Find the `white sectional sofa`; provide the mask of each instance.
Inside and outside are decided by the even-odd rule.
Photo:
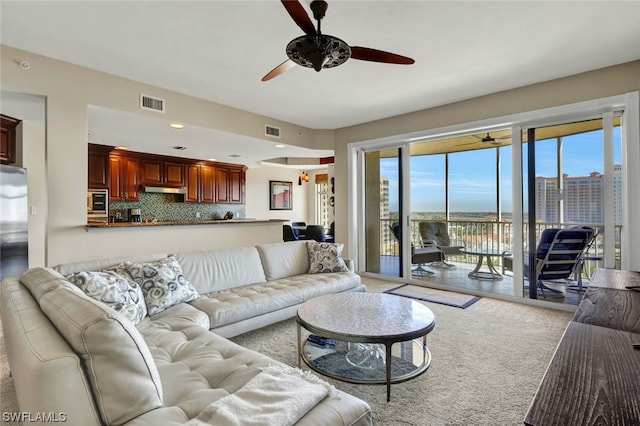
[[[19,278],[8,278],[2,283],[1,312],[6,348],[21,411],[33,413],[63,413],[68,425],[120,424],[135,425],[221,424],[231,420],[224,416],[235,415],[241,424],[250,419],[259,424],[270,419],[275,424],[324,425],[367,425],[372,423],[370,407],[365,402],[327,386],[324,382],[231,342],[227,338],[293,316],[299,304],[315,296],[344,291],[364,291],[358,275],[331,260],[325,262],[326,246],[312,255],[305,242],[289,242],[226,250],[99,260],[28,270]],[[108,305],[99,298],[113,300],[113,288],[96,295],[88,277],[105,275],[112,278],[114,273],[119,277],[114,281],[133,298],[127,302]],[[291,392],[291,387],[309,385],[309,392]],[[262,396],[267,388],[274,393],[267,403]],[[314,400],[298,401],[304,395],[316,395]],[[328,268],[342,271],[310,273]],[[126,275],[128,279],[129,288],[120,281]],[[145,304],[136,299],[138,294],[143,295]],[[141,286],[148,291],[138,293]]]

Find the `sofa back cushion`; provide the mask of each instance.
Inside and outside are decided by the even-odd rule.
[[[308,273],[310,264],[306,245],[306,241],[292,241],[290,242],[263,244],[256,246],[260,255],[266,276],[267,280],[271,281],[292,276],[304,274]]]
[[[144,340],[133,324],[119,313],[87,296],[79,289],[60,278],[54,278],[62,281],[59,287],[43,293],[40,298],[40,308],[81,359],[102,419],[105,424],[122,424],[148,411],[162,406],[162,387],[156,365]],[[21,279],[29,287],[30,274],[22,274]]]
[[[168,254],[156,254],[154,255],[136,256],[122,257],[108,258],[93,260],[61,264],[54,267],[55,270],[61,274],[66,276],[72,273],[84,271],[97,271],[107,269],[111,269],[119,265],[127,262],[144,263],[163,259],[169,256]]]
[[[29,291],[38,304],[43,294],[55,289],[66,286],[73,286],[73,284],[67,281],[61,274],[54,270],[49,268],[31,268],[21,274],[20,280]]]
[[[260,257],[255,247],[247,247],[232,249],[179,253],[174,256],[180,265],[185,276],[201,295],[213,292],[252,284],[261,283],[266,281],[265,275]]]

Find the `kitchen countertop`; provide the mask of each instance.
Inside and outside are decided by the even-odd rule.
[[[205,225],[228,225],[241,224],[264,223],[282,223],[288,221],[287,219],[262,219],[264,220],[247,218],[245,219],[229,219],[182,221],[144,221],[140,223],[127,222],[105,223],[87,223],[84,227],[88,230],[93,229],[135,228],[146,227],[169,226],[182,226]]]

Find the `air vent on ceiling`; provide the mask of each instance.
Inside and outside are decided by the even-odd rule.
[[[156,98],[140,93],[140,108],[146,110],[158,112],[165,113],[165,99]]]
[[[265,135],[268,136],[280,139],[280,128],[269,125],[265,125]]]

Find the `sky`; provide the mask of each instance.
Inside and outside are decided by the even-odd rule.
[[[449,154],[450,212],[496,212],[496,148]],[[445,211],[445,155],[412,156],[410,166],[410,192],[412,212],[422,212]],[[604,169],[603,156],[603,130],[563,137],[563,172],[571,176],[586,176],[595,171],[603,173]],[[536,176],[553,177],[557,175],[556,139],[536,141]],[[501,148],[501,184],[502,190],[501,199],[503,212],[512,212],[511,187],[511,146]],[[381,159],[381,177],[389,178],[390,211],[398,211],[398,163],[396,158]],[[620,127],[614,127],[615,150],[613,159],[617,165],[621,163],[620,136]]]

